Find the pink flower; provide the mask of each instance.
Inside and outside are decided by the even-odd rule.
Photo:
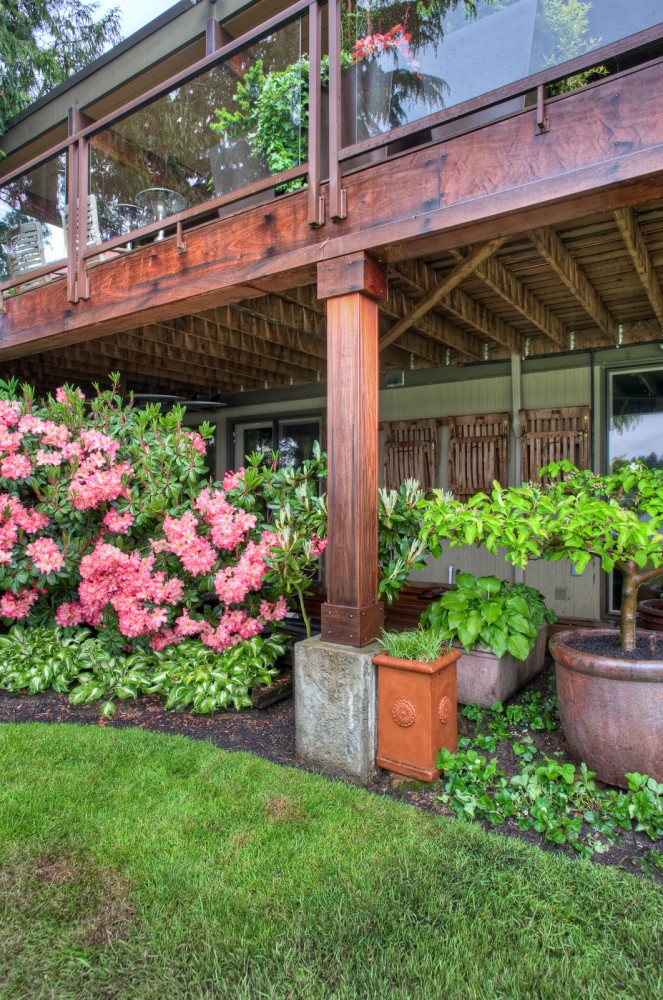
[[[255,525],[257,520],[255,516],[232,506],[225,500],[225,494],[221,491],[213,490],[208,487],[201,492],[197,498],[195,504],[196,510],[203,515],[205,520],[210,527],[211,540],[218,549],[234,549],[240,544]]]
[[[49,538],[42,537],[27,545],[26,548],[26,553],[33,561],[34,565],[40,573],[47,574],[51,572],[57,572],[64,567],[65,561],[63,556],[55,541]]]
[[[313,532],[309,543],[310,555],[313,557],[319,557],[324,551],[327,545],[327,540],[318,538]]]
[[[186,434],[192,447],[202,456],[206,454],[206,445],[204,440],[198,432],[194,431],[185,431]]]
[[[44,421],[38,431],[38,435],[42,444],[48,447],[61,448],[70,440],[70,435],[66,425],[57,424],[52,421]]]
[[[38,466],[50,466],[59,467],[62,463],[64,455],[59,451],[48,452],[42,449],[38,449],[35,455],[35,464]]]
[[[236,565],[220,570],[216,575],[214,584],[217,595],[226,605],[241,603],[250,591],[258,590],[264,576],[269,569],[264,559],[270,547],[271,539],[266,544],[263,539],[259,545],[251,541],[247,545]]]
[[[56,389],[56,399],[58,403],[65,403],[69,402],[69,401],[65,387],[60,387]],[[73,390],[73,394],[78,396],[81,401],[85,401],[85,396],[79,387]]]
[[[135,519],[132,513],[129,510],[121,514],[113,507],[104,517],[102,523],[112,531],[121,534],[126,534],[133,523]]]
[[[62,603],[58,608],[55,615],[55,620],[57,624],[63,627],[74,627],[83,623],[85,619],[82,606],[78,602]]]
[[[226,492],[240,488],[243,484],[245,469],[246,468],[242,467],[236,472],[230,471],[226,472],[222,482],[222,488]]]
[[[32,471],[31,463],[27,457],[22,455],[14,454],[4,458],[0,464],[0,476],[5,479],[16,480],[29,477]]]
[[[19,419],[18,428],[22,434],[29,433],[34,433],[39,431],[43,425],[43,421],[32,414],[28,413]]]
[[[22,619],[27,617],[32,606],[38,598],[38,590],[34,588],[30,590],[23,589],[16,594],[7,590],[0,601],[0,616],[12,619]]]
[[[217,557],[214,550],[207,540],[197,535],[198,522],[192,513],[188,512],[178,519],[170,516],[166,516],[163,527],[168,543],[169,550],[179,557],[185,570],[193,576],[210,574]]]
[[[20,404],[16,401],[0,400],[0,425],[7,427],[15,426],[19,422]]]

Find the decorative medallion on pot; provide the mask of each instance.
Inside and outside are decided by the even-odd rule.
[[[424,781],[434,781],[441,773],[434,767],[437,754],[443,746],[455,753],[457,746],[456,662],[461,655],[459,650],[451,650],[432,660],[400,657],[380,653],[373,660],[378,669],[378,748],[376,763],[382,768]],[[400,641],[407,643],[407,637],[421,635],[421,631],[397,634]],[[387,643],[391,634],[384,635],[383,644]],[[439,639],[434,653],[439,651]]]

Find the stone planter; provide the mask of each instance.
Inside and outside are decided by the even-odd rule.
[[[602,636],[613,636],[618,643],[618,630],[575,629],[557,634],[551,639],[550,648],[556,663],[557,691],[562,728],[573,756],[587,765],[605,783],[627,788],[625,774],[631,772],[645,773],[659,782],[663,781],[663,660],[627,660],[579,650],[573,646],[574,640]],[[638,637],[649,638],[650,633],[639,631]]]
[[[499,658],[489,650],[479,647],[463,654],[457,668],[457,691],[458,703],[466,705],[475,703],[484,708],[489,708],[494,701],[505,702],[543,669],[546,646],[547,630],[544,626],[540,631],[536,643],[526,660],[520,661],[509,653]]]
[[[440,773],[435,767],[436,756],[443,746],[455,753],[457,749],[456,661],[462,656],[459,650],[451,650],[439,659],[428,663],[398,659],[382,653],[374,657],[373,661],[378,668],[378,738],[376,762],[379,766],[393,772],[429,782],[438,778]]]
[[[642,629],[663,632],[663,599],[650,599],[638,602],[638,621]]]

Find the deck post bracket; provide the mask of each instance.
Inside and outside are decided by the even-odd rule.
[[[548,115],[546,114],[545,93],[545,85],[542,84],[537,87],[537,115],[536,126],[537,130],[536,134],[541,135],[550,131],[550,123]]]
[[[176,244],[177,248],[180,253],[186,253],[187,249],[187,245],[183,238],[182,220],[178,220],[176,224]]]

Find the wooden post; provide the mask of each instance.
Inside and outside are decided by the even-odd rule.
[[[383,606],[377,600],[378,576],[378,301],[387,298],[386,269],[364,251],[318,264],[318,297],[327,301],[329,500],[328,544],[326,557],[327,601],[322,608],[322,640],[352,646],[362,646],[379,636],[384,620]]]

